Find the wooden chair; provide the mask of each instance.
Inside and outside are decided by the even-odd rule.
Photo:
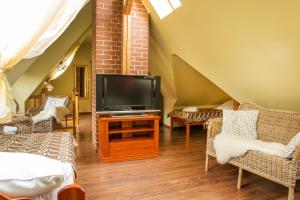
[[[21,198],[11,198],[1,193],[0,194],[0,200],[32,200],[32,198],[23,197]]]
[[[84,189],[80,186],[76,184],[74,184],[65,187],[59,191],[58,196],[58,200],[85,200],[85,193]]]
[[[69,106],[69,108],[71,111],[73,111],[66,115],[64,121],[65,125],[64,127],[66,131],[72,128],[73,129],[73,133],[75,136],[77,132],[78,134],[79,120],[79,94],[77,92],[73,92],[72,98],[71,98],[72,100]],[[73,122],[72,123],[72,126],[69,125],[69,121]]]
[[[61,189],[58,194],[57,197],[58,197],[57,200],[85,200],[85,193],[84,189],[80,186],[76,184],[72,184],[72,185],[67,186]],[[1,193],[0,194],[0,200],[34,200],[31,198],[26,197],[18,198],[11,198]]]

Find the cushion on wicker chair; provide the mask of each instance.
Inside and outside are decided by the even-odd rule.
[[[13,134],[17,133],[18,129],[16,126],[4,126],[3,129],[4,134]]]
[[[65,96],[63,97],[53,97],[49,96],[46,101],[45,106],[44,104],[44,109],[42,110],[46,111],[49,110],[54,107],[56,107],[65,106],[68,99],[69,98]]]

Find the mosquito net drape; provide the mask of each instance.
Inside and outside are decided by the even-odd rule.
[[[64,31],[73,20],[80,10],[88,0],[28,0],[24,1],[16,0],[1,0],[0,3],[0,66],[0,124],[11,120],[11,110],[13,102],[13,98],[11,94],[9,84],[4,73],[5,71],[10,69],[23,58],[31,58],[39,55],[43,53]]]

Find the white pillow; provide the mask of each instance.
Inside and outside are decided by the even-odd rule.
[[[3,128],[3,132],[6,134],[15,134],[18,130],[18,128],[14,126],[4,126]]]
[[[196,107],[185,107],[187,108],[183,108],[182,111],[187,112],[197,112],[198,110],[198,108]]]
[[[300,142],[300,132],[296,134],[289,142],[286,146],[286,150],[284,152],[284,157],[287,158],[291,158],[293,153],[295,150],[297,146]]]
[[[0,152],[0,159],[1,163],[0,168],[0,192],[14,198],[21,197],[31,197],[48,192],[54,189],[63,183],[64,179],[64,168],[60,162],[43,156],[25,153]]]
[[[233,110],[234,109],[233,106],[233,100],[229,100],[227,101],[215,108],[215,109],[222,110],[226,110],[224,109],[229,110]]]
[[[46,111],[54,107],[56,107],[65,106],[66,100],[67,102],[68,97],[48,97],[45,104],[44,109],[44,111]]]
[[[257,137],[256,125],[259,113],[259,111],[257,110],[239,111],[227,110],[223,110],[223,116],[222,133],[235,135],[253,139],[256,139]]]

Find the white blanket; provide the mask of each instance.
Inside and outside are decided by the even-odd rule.
[[[47,193],[38,195],[39,196],[34,197],[34,200],[57,200],[57,196],[59,191],[66,186],[70,185],[74,183],[74,179],[75,175],[73,165],[69,163],[62,163],[62,165],[64,169],[65,173],[64,177],[64,181],[60,186],[53,190]]]
[[[68,113],[69,113],[69,109],[63,106],[58,106],[60,107],[53,107],[47,110],[44,110],[42,111],[38,114],[32,117],[33,123],[35,124],[42,121],[50,119],[52,117],[54,117],[59,124]]]
[[[251,139],[243,137],[230,134],[220,133],[215,138],[213,143],[216,154],[217,162],[221,164],[225,164],[227,162],[232,158],[242,156],[248,152],[246,151],[253,150],[258,151],[277,156],[284,157],[285,157],[286,147],[287,146],[280,143],[270,142],[266,142],[259,140],[255,139]]]

